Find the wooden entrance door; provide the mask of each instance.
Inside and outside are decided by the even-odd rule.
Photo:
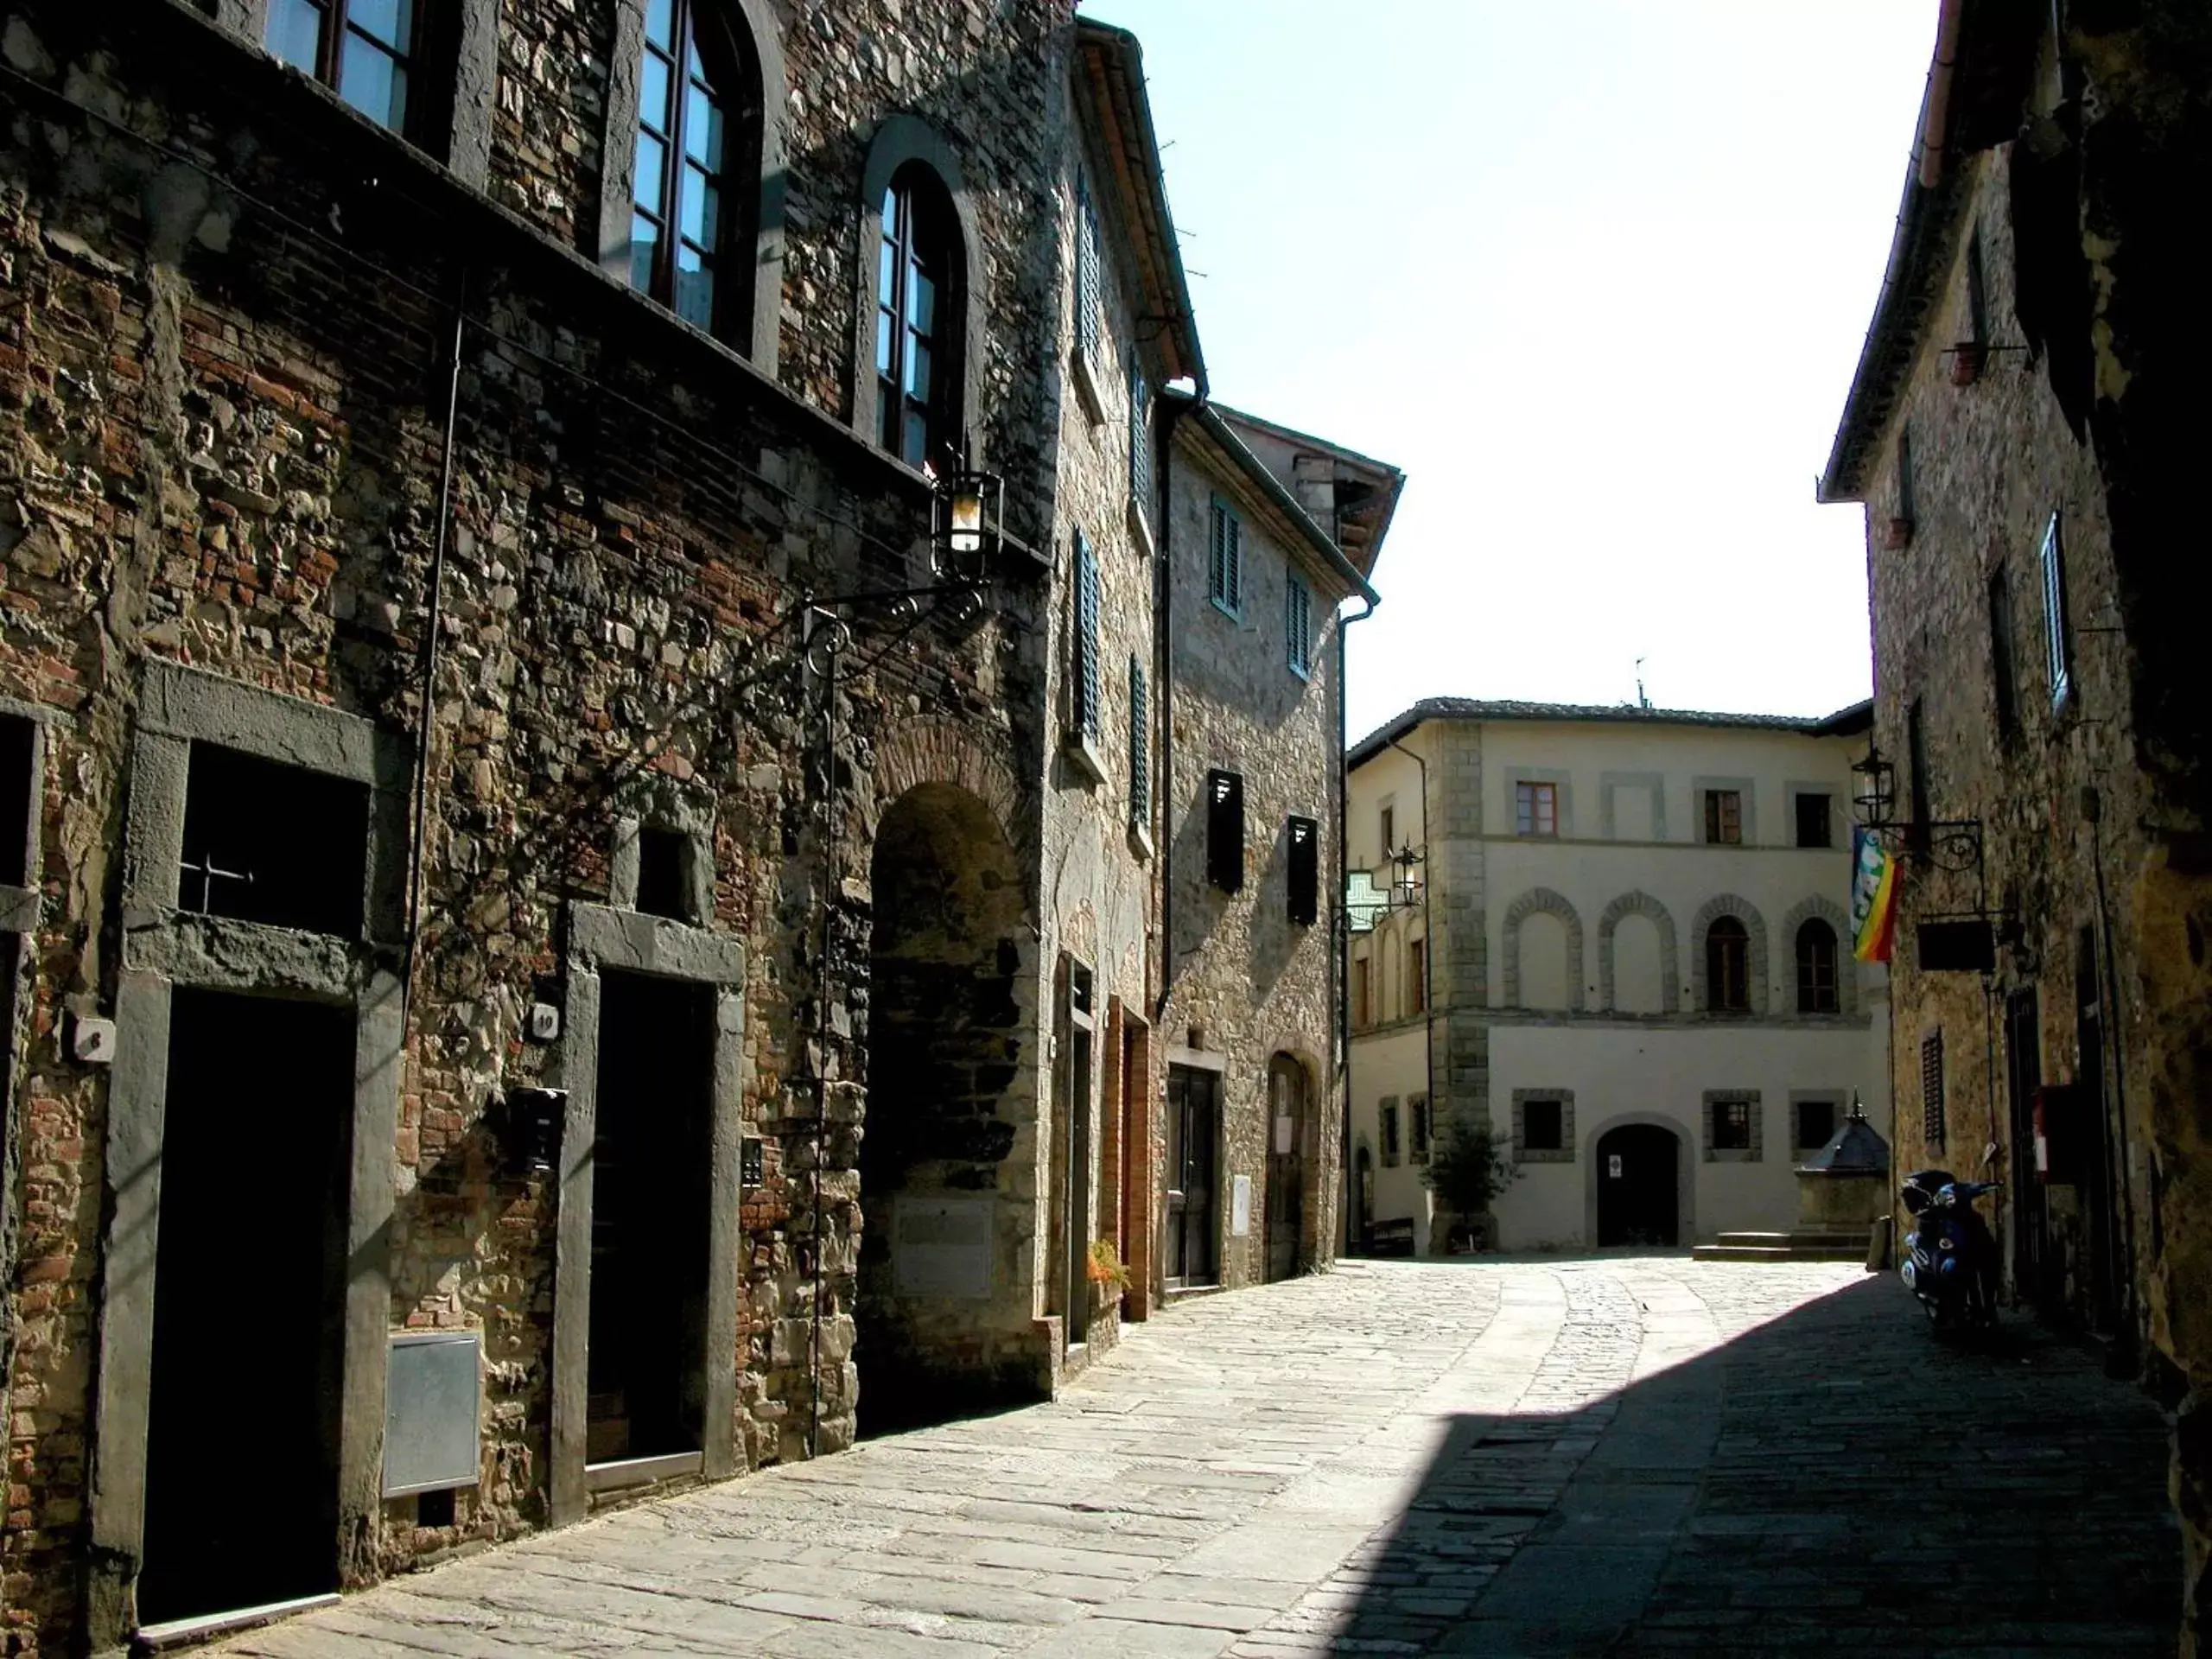
[[[1164,1227],[1165,1280],[1172,1286],[1212,1284],[1217,1276],[1216,1198],[1218,1144],[1221,1123],[1219,1076],[1212,1071],[1173,1065],[1169,1071],[1166,1111],[1166,1196]]]

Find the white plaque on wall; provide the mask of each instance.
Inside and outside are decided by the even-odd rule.
[[[1291,1116],[1286,1113],[1276,1116],[1274,1122],[1274,1150],[1278,1155],[1288,1155],[1293,1149],[1294,1122]]]
[[[995,1200],[987,1196],[901,1195],[894,1200],[892,1243],[894,1285],[897,1294],[982,1299],[989,1295],[992,1226]]]
[[[1249,1236],[1252,1201],[1252,1180],[1249,1175],[1239,1174],[1233,1177],[1232,1192],[1231,1236],[1238,1237]]]

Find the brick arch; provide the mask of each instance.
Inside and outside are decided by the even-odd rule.
[[[1660,938],[1662,976],[1662,1012],[1676,1013],[1681,1001],[1677,932],[1673,917],[1662,900],[1639,890],[1631,890],[1613,899],[1602,913],[1597,929],[1600,1008],[1611,1012],[1615,1007],[1616,990],[1614,940],[1619,921],[1630,914],[1648,916],[1655,924]]]
[[[1754,904],[1733,893],[1718,895],[1707,900],[1694,915],[1690,945],[1692,984],[1691,1011],[1702,1014],[1707,1007],[1707,937],[1713,922],[1726,915],[1743,922],[1748,935],[1748,988],[1751,1014],[1765,1014],[1769,1005],[1767,929],[1763,917]]]
[[[975,796],[997,820],[1009,843],[1018,848],[1024,844],[1015,830],[1020,821],[1021,794],[1012,769],[1000,755],[980,741],[976,729],[952,721],[914,716],[888,728],[874,746],[874,794],[863,807],[864,830],[871,838],[877,830],[883,810],[912,789],[928,782],[956,785]]]
[[[1520,930],[1528,916],[1544,912],[1559,917],[1566,927],[1567,999],[1569,1011],[1580,1011],[1584,1006],[1583,965],[1583,929],[1580,917],[1570,900],[1553,889],[1538,887],[1525,892],[1512,901],[1504,915],[1503,948],[1503,985],[1505,1007],[1521,1007]]]
[[[1857,976],[1851,943],[1853,937],[1847,917],[1840,906],[1824,896],[1812,895],[1800,901],[1783,917],[1777,937],[1777,944],[1785,950],[1791,978],[1791,1007],[1795,1006],[1797,932],[1806,921],[1817,918],[1827,923],[1834,933],[1837,947],[1837,980],[1839,1012],[1847,1016],[1859,1012]]]

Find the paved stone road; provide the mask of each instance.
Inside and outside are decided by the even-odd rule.
[[[234,1640],[228,1652],[270,1656],[764,1656],[767,1659],[946,1659],[1422,1654],[1865,1653],[1874,1643],[1944,1652],[2171,1651],[2178,1539],[2166,1515],[2163,1422],[2144,1399],[2024,1322],[1972,1351],[1938,1347],[1895,1280],[1834,1265],[1694,1263],[1681,1256],[1469,1263],[1348,1263],[1329,1275],[1189,1303],[1130,1332],[1117,1357],[1058,1403],[897,1438],[551,1534],[391,1583],[324,1613]]]

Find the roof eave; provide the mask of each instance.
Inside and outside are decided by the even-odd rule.
[[[1380,602],[1379,594],[1330,535],[1307,513],[1294,495],[1251,450],[1226,418],[1211,404],[1201,398],[1183,400],[1188,411],[1195,414],[1200,429],[1243,474],[1251,486],[1292,525],[1313,556],[1341,581],[1349,591],[1372,606]]]

